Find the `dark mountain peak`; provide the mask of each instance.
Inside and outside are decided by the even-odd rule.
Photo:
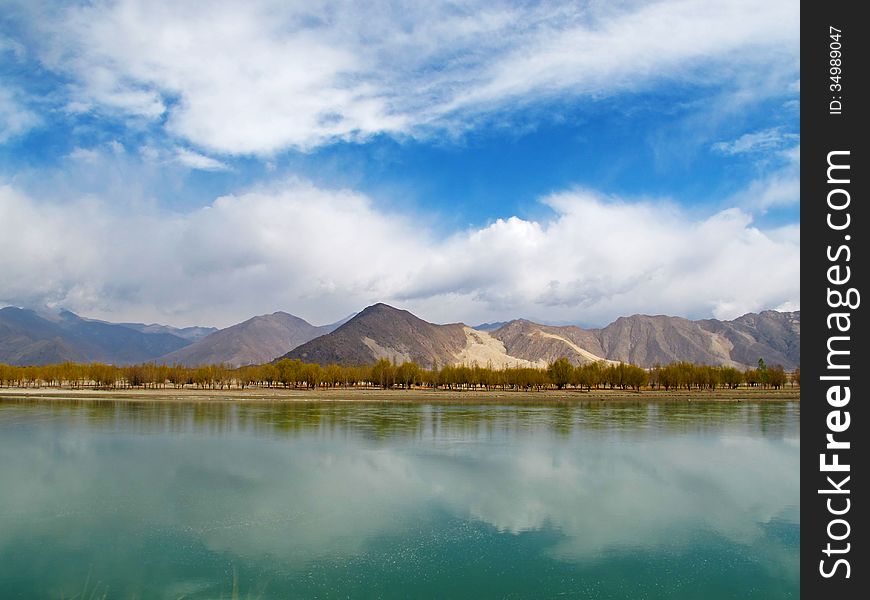
[[[438,325],[430,323],[405,310],[399,309],[383,303],[378,303],[368,307],[332,332],[302,345],[283,356],[327,365],[333,362],[345,364],[369,364],[383,358],[397,362],[414,361],[427,366],[451,362],[455,356],[466,345],[464,326],[460,324]]]
[[[405,310],[394,307],[384,303],[377,303],[367,307],[358,313],[355,318],[373,315],[397,315],[401,314],[414,316],[411,313]]]
[[[412,327],[429,326],[431,324],[413,314],[407,310],[399,309],[383,303],[377,303],[366,308],[342,325],[339,329],[345,329],[349,327],[380,327],[389,324],[401,324],[407,327]]]
[[[382,302],[378,302],[369,306],[365,308],[361,312],[373,311],[388,310],[396,311],[401,310]]]

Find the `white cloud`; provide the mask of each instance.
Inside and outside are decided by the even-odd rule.
[[[713,145],[713,149],[723,154],[732,155],[756,152],[767,152],[780,149],[784,146],[794,144],[800,139],[798,134],[785,132],[779,127],[744,134],[735,140],[727,142],[719,142]]]
[[[782,165],[761,175],[747,184],[745,188],[729,199],[729,203],[739,206],[751,211],[763,213],[772,208],[796,204],[800,202],[800,144],[784,147],[784,144],[793,143],[793,138],[781,136],[776,141],[772,141],[772,137],[759,136],[746,140],[746,134],[731,144],[731,148],[736,146],[740,148],[737,152],[767,151],[770,158],[779,160]]]
[[[11,139],[24,134],[40,124],[42,120],[34,111],[26,107],[12,88],[8,87],[0,80],[0,145]]]
[[[76,147],[66,155],[66,158],[78,162],[87,164],[99,169],[105,168],[108,157],[122,158],[126,154],[126,150],[123,144],[116,140],[112,140],[107,143],[89,148]]]
[[[98,149],[92,148],[87,148],[75,147],[66,157],[72,160],[94,165],[95,165],[101,161],[103,155]]]
[[[121,155],[127,152],[123,144],[117,140],[112,140],[107,144],[112,153],[116,155]]]
[[[761,62],[781,70],[785,65],[769,55],[757,55],[759,45],[786,50],[786,62],[796,56],[799,31],[798,6],[793,2],[773,2],[761,7],[742,0],[715,3],[678,0],[663,2],[591,5],[577,14],[555,13],[532,29],[536,32],[517,47],[485,66],[483,81],[458,97],[454,104],[497,102],[532,94],[537,97],[567,90],[596,97],[609,96],[616,91],[641,90],[661,81],[671,86],[684,82],[721,85],[735,80],[734,64],[754,70]],[[724,59],[732,64],[727,68]]]
[[[800,201],[800,180],[798,167],[787,167],[752,181],[744,191],[737,195],[736,199],[743,205],[755,210],[765,211],[772,207],[796,204]]]
[[[209,171],[222,171],[230,168],[226,164],[218,160],[184,148],[179,148],[176,152],[176,160],[181,164],[193,169]]]
[[[129,156],[124,145],[115,139],[107,143],[88,148],[76,147],[65,157],[80,164],[88,165],[104,175],[106,169],[127,169],[143,171],[149,166],[158,166],[164,169],[173,166],[179,171],[190,169],[209,171],[225,171],[230,169],[229,165],[221,161],[192,150],[180,147],[165,149],[149,145],[140,146],[137,152]],[[64,173],[72,184],[81,174],[70,170],[68,166]]]
[[[335,320],[374,302],[385,301],[407,308],[430,320],[480,322],[519,317],[604,324],[616,316],[638,312],[728,318],[753,310],[800,303],[799,234],[795,226],[767,232],[752,226],[750,215],[736,207],[704,218],[692,218],[668,202],[615,200],[584,191],[565,192],[544,199],[556,214],[550,221],[533,221],[514,217],[440,239],[413,215],[385,213],[366,197],[350,191],[323,190],[296,179],[278,187],[218,198],[211,205],[186,213],[163,213],[152,204],[115,204],[89,198],[58,205],[34,201],[10,187],[0,188],[0,217],[6,233],[0,240],[0,302],[23,305],[59,304],[89,316],[186,324],[197,323],[225,325],[280,308],[321,323]]]
[[[297,4],[272,1],[190,3],[165,0],[120,0],[39,13],[33,20],[42,44],[36,52],[46,66],[71,78],[69,111],[107,111],[163,123],[170,132],[207,151],[231,154],[267,154],[289,147],[306,149],[339,139],[359,140],[376,134],[421,135],[431,128],[463,129],[482,115],[509,111],[521,105],[557,97],[603,98],[618,93],[689,83],[704,86],[745,88],[744,96],[796,93],[789,89],[798,73],[799,5],[793,0],[758,3],[742,0],[711,3],[698,0],[669,0],[652,3],[613,3],[522,5],[494,2],[383,4],[364,6],[326,1]],[[776,82],[774,91],[759,87],[757,81]]]

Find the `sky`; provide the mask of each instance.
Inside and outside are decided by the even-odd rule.
[[[71,2],[1,0],[0,18],[0,305],[72,312],[104,320],[223,326],[282,309],[316,324],[331,323],[376,302],[386,302],[434,322],[480,323],[521,318],[596,327],[633,313],[728,319],[763,309],[796,310],[800,305],[799,250],[800,89],[799,1],[663,0],[656,2],[347,2],[126,0]]]

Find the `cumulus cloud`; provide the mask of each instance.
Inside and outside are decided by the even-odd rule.
[[[431,128],[461,130],[483,115],[507,112],[521,105],[566,97],[598,99],[624,92],[644,91],[662,84],[744,88],[752,82],[748,98],[771,93],[788,94],[799,69],[799,10],[795,0],[779,0],[760,4],[746,0],[710,3],[699,0],[667,0],[659,2],[522,4],[495,2],[380,4],[365,7],[325,0],[298,4],[266,0],[202,3],[161,0],[118,0],[42,11],[32,22],[35,50],[43,65],[70,80],[66,109],[73,111],[102,111],[164,124],[168,131],[207,151],[231,154],[267,154],[286,148],[307,149],[337,140],[360,140],[376,134],[423,135]],[[758,81],[773,82],[774,91],[759,87]]]
[[[729,318],[751,310],[799,305],[799,230],[794,226],[766,231],[754,226],[750,215],[737,207],[697,219],[665,201],[626,201],[579,189],[543,198],[555,215],[548,220],[504,219],[443,238],[413,215],[385,212],[366,196],[351,191],[322,189],[294,178],[276,186],[218,198],[208,206],[187,212],[168,212],[149,204],[112,204],[91,196],[62,204],[39,202],[8,186],[0,188],[0,217],[6,233],[0,239],[0,302],[30,306],[49,304],[104,318],[227,325],[257,314],[283,309],[319,323],[333,321],[376,301],[390,302],[438,322],[481,322],[526,316],[543,320],[603,324],[617,316],[639,312]]]

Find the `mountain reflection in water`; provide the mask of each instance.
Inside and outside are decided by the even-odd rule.
[[[386,597],[540,597],[566,593],[592,598],[797,597],[799,585],[799,403],[597,403],[534,406],[325,403],[238,403],[38,402],[0,401],[0,587],[22,596],[73,596],[85,585],[102,586],[108,597],[229,597],[238,589],[243,597],[377,596]]]

